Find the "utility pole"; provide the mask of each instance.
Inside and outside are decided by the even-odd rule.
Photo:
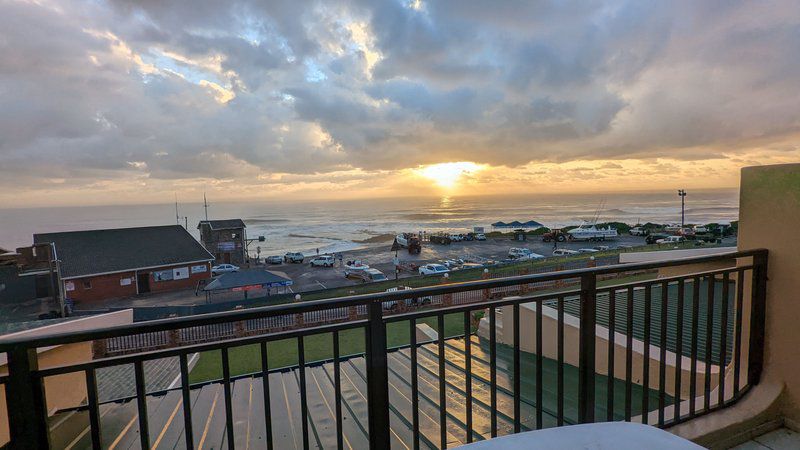
[[[206,199],[206,195],[205,191],[203,195],[204,197],[204,204],[205,216],[205,220],[208,221],[208,204]]]
[[[678,189],[678,194],[681,199],[681,228],[683,229],[685,225],[685,198],[687,194],[685,190],[681,189],[679,191]]]
[[[175,193],[175,205],[176,223],[178,225],[180,225],[180,219],[178,211],[178,204],[177,197],[177,193]]]

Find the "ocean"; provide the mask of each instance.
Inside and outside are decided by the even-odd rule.
[[[472,231],[473,227],[481,226],[491,232],[490,223],[535,220],[549,227],[575,225],[598,216],[600,221],[675,223],[680,223],[680,199],[674,191],[602,194],[538,194],[468,197],[404,198],[330,201],[262,202],[214,202],[209,198],[209,219],[243,218],[247,226],[247,237],[265,236],[265,242],[254,242],[249,249],[253,252],[260,246],[262,256],[283,254],[288,251],[300,251],[307,254],[349,251],[367,246],[372,242],[385,241],[398,232]],[[0,209],[0,247],[10,249],[31,244],[33,233],[172,224],[177,223],[174,204],[31,208]],[[734,189],[690,191],[686,199],[686,223],[729,222],[738,218],[738,191]],[[197,223],[205,217],[202,203],[179,203],[178,210],[181,225],[188,221],[188,230],[198,238]]]

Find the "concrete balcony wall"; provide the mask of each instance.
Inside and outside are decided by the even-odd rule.
[[[800,424],[800,358],[798,352],[800,345],[800,333],[797,328],[800,323],[800,230],[800,164],[781,165],[750,167],[742,169],[740,201],[740,218],[738,244],[740,249],[765,248],[769,250],[769,261],[766,306],[766,325],[764,369],[761,382],[785,384],[781,413],[785,418]]]
[[[86,380],[84,372],[78,372],[45,378],[45,393],[48,412],[51,414],[60,409],[79,406],[85,402],[87,397]],[[4,335],[5,338],[23,336],[32,338],[52,333],[75,331],[83,331],[103,327],[118,325],[129,324],[133,322],[133,310],[124,310],[117,312],[87,317],[37,328]],[[37,349],[38,363],[41,369],[70,364],[76,364],[92,360],[93,356],[92,341],[61,345]],[[6,389],[0,389],[0,446],[9,441],[9,430],[6,401]],[[0,358],[0,375],[8,374],[6,355],[2,354]]]

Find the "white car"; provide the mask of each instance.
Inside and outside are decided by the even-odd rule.
[[[662,239],[657,240],[655,244],[675,244],[684,242],[686,239],[682,236],[669,236],[669,237]]]
[[[564,249],[557,249],[553,251],[553,256],[564,256],[575,255],[579,254],[579,252],[574,250]]]
[[[629,234],[633,236],[646,236],[648,233],[646,229],[642,227],[634,227],[629,230]]]
[[[606,251],[610,250],[610,248],[609,246],[601,245],[599,246],[595,246],[594,249],[598,251]]]
[[[581,248],[576,251],[579,253],[595,253],[600,251],[594,248]]]
[[[484,233],[479,233],[475,235],[474,239],[477,241],[484,241],[487,239]]]
[[[240,268],[232,264],[221,264],[211,268],[212,275],[217,275],[221,274],[226,273],[238,272]]]
[[[450,238],[452,242],[459,242],[463,241],[463,236],[460,234],[450,234],[449,237]]]
[[[693,229],[696,234],[702,234],[707,233],[710,231],[709,230],[706,226],[702,226],[698,225],[699,226],[694,226]]]
[[[422,266],[418,270],[420,275],[442,275],[451,271],[445,266],[441,264],[427,264]]]
[[[310,261],[310,265],[314,267],[333,267],[335,264],[335,258],[330,255],[321,255],[323,256],[318,256],[314,258]]]
[[[508,255],[510,259],[515,260],[520,260],[539,259],[544,258],[544,256],[533,252],[529,249],[525,248],[510,248]]]
[[[682,236],[670,236],[665,238],[657,240],[656,243],[659,244],[675,244],[683,242],[687,239],[686,238]]]

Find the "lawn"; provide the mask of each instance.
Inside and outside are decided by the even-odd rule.
[[[261,356],[260,345],[254,344],[229,349],[230,368],[232,376],[261,371]],[[271,369],[284,367],[298,364],[298,339],[288,339],[267,343],[268,364]],[[195,383],[222,378],[221,351],[202,352],[199,359],[190,374],[190,382]],[[304,337],[306,363],[333,358],[333,337],[332,332]],[[340,354],[347,355],[363,353],[365,346],[364,329],[350,329],[339,332]],[[410,327],[408,321],[388,323],[387,328],[387,342],[389,347],[408,345],[410,341]],[[464,335],[463,314],[445,315],[445,337]],[[425,323],[436,329],[437,321],[435,317],[419,319],[417,323]]]

